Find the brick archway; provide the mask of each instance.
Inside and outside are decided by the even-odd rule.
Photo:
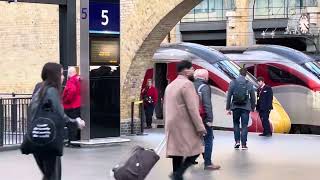
[[[152,62],[151,60],[154,53],[170,30],[194,7],[203,0],[156,0],[152,1],[148,0],[135,0],[134,7],[131,13],[124,18],[121,23],[121,118],[122,122],[128,121],[130,114],[130,102],[135,99],[138,99],[140,95],[140,90],[146,69],[152,66]]]

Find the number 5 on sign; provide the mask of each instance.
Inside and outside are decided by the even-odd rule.
[[[80,17],[83,19],[87,19],[88,13],[88,8],[82,8],[81,11],[82,16]]]
[[[104,26],[108,25],[109,21],[108,15],[106,14],[108,14],[108,10],[102,10],[101,17],[105,20],[100,23]]]

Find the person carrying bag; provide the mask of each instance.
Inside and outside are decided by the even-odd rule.
[[[44,65],[41,76],[43,81],[34,94],[29,108],[28,119],[28,129],[20,148],[23,155],[24,154],[33,154],[36,161],[43,175],[43,180],[61,180],[61,157],[63,154],[63,141],[64,127],[67,122],[72,122],[77,124],[79,128],[83,128],[85,125],[84,121],[79,118],[75,119],[71,119],[65,115],[61,102],[60,97],[61,82],[63,81],[63,71],[61,65],[56,63],[48,63]]]

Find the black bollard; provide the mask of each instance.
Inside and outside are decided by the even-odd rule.
[[[131,102],[131,135],[135,134],[134,133],[134,102]]]

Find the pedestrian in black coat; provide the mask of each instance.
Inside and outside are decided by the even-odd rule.
[[[269,120],[269,115],[271,111],[273,108],[272,102],[273,100],[273,92],[271,87],[265,84],[264,79],[265,78],[259,77],[258,76],[258,80],[259,88],[257,94],[258,97],[256,109],[259,113],[260,118],[262,122],[263,128],[264,129],[262,134],[258,135],[261,136],[268,136],[268,137],[272,136],[272,132]]]

